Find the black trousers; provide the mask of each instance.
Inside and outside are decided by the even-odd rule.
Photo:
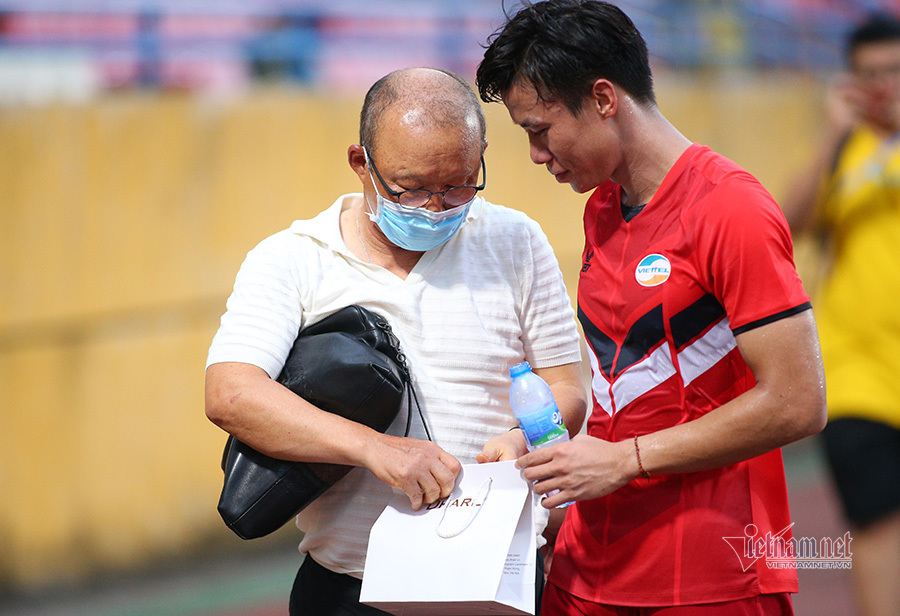
[[[380,616],[388,613],[360,603],[361,580],[348,575],[335,573],[323,567],[307,555],[299,570],[291,592],[289,612],[290,616]],[[536,573],[536,615],[540,614],[540,605],[544,584],[544,571],[542,554],[538,551]]]

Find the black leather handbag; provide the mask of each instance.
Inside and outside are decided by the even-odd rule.
[[[411,425],[413,400],[418,404],[410,380],[408,367],[398,341],[384,318],[358,305],[351,305],[300,331],[277,381],[317,407],[366,425],[382,433],[386,431],[399,411],[404,394],[408,390],[407,436]],[[227,526],[244,540],[262,537],[280,528],[353,468],[343,465],[283,461],[262,454],[229,435],[222,461],[225,479],[217,509]]]

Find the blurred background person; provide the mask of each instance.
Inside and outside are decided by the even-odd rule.
[[[827,92],[827,116],[818,156],[781,203],[793,232],[818,234],[830,259],[814,308],[820,331],[828,390],[829,422],[823,434],[826,456],[846,516],[852,524],[853,578],[861,613],[867,616],[900,615],[900,350],[900,274],[893,265],[900,242],[900,22],[889,15],[875,15],[852,31],[847,42],[846,56],[849,72],[836,79]]]

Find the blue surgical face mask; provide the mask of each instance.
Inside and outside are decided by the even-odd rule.
[[[376,192],[376,204],[375,213],[365,212],[392,243],[406,250],[422,252],[441,246],[457,233],[465,221],[473,200],[466,204],[439,212],[432,212],[424,207],[414,208],[406,207],[382,197],[379,193],[370,169],[369,174]]]

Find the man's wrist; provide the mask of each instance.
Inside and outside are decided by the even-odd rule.
[[[637,464],[638,476],[649,480],[651,476],[649,472],[644,468],[643,461],[641,453],[639,441],[639,438],[636,434],[633,438],[634,450],[635,457]]]

